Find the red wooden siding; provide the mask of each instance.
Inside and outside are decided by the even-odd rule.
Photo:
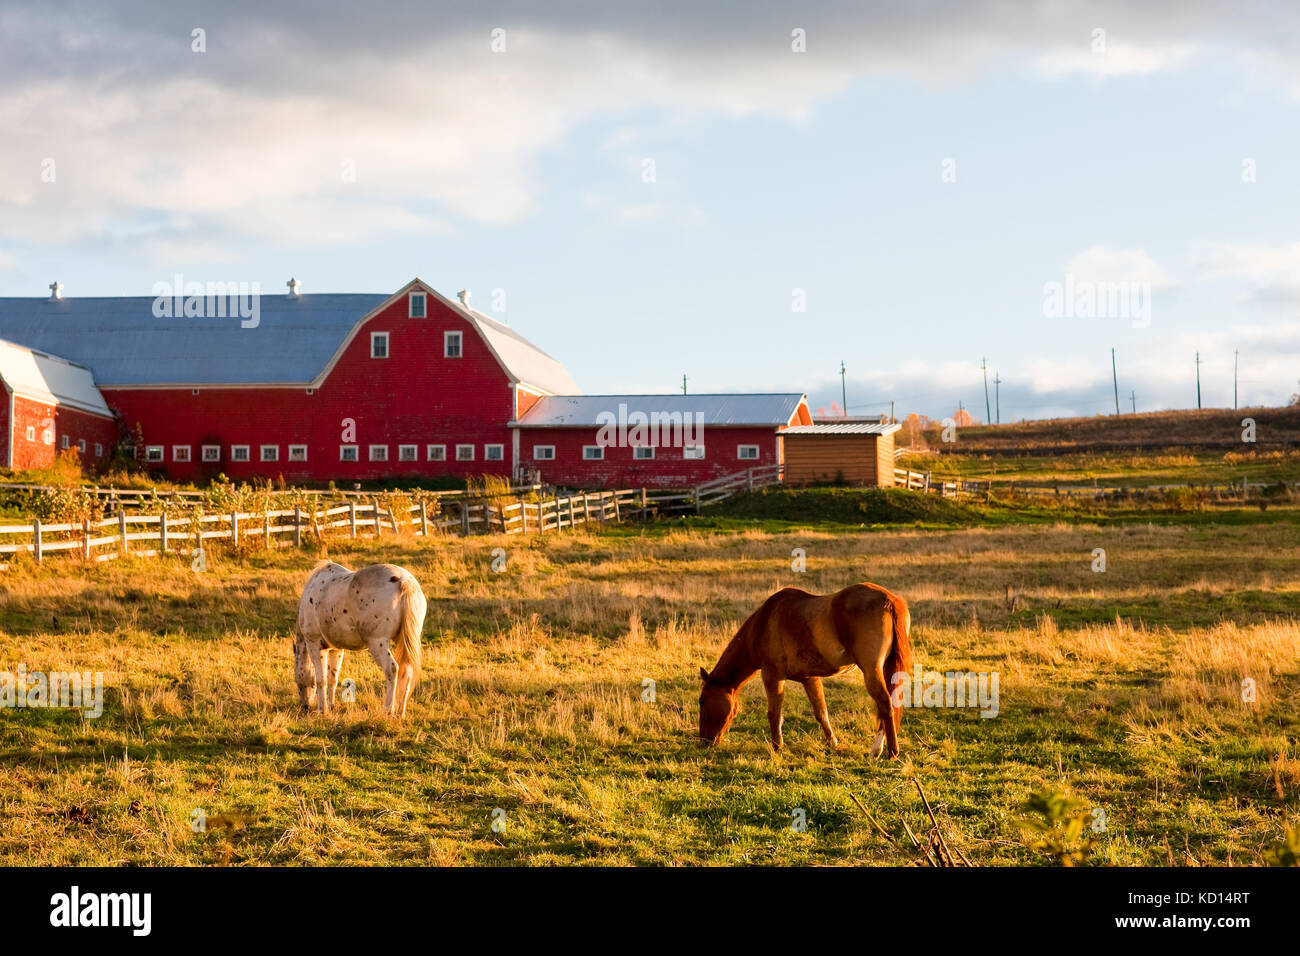
[[[119,439],[119,427],[116,422],[84,411],[38,401],[21,395],[12,395],[13,421],[9,422],[10,394],[6,386],[4,391],[3,406],[4,432],[7,442],[0,450],[0,461],[8,461],[9,442],[13,449],[12,467],[16,470],[48,467],[63,448],[63,438],[67,436],[69,448],[77,448],[79,440],[86,442],[86,451],[80,458],[88,470],[102,466],[111,455]],[[53,429],[53,442],[45,442],[45,431]],[[33,429],[34,439],[27,438],[29,426]],[[96,444],[101,450],[96,457]]]
[[[177,480],[203,479],[221,472],[232,478],[279,477],[292,481],[331,479],[342,481],[422,476],[511,474],[511,386],[506,373],[470,323],[429,295],[427,318],[410,318],[405,295],[361,325],[320,387],[309,395],[304,388],[201,388],[196,396],[191,389],[101,389],[109,405],[119,411],[132,434],[138,421],[142,424],[145,445],[163,445],[164,459],[148,466]],[[389,332],[388,359],[370,358],[371,332]],[[462,358],[444,358],[444,331],[462,332]],[[445,444],[446,461],[427,461],[426,445]],[[203,444],[220,446],[220,462],[202,462]],[[340,461],[340,445],[357,444],[359,461]],[[456,461],[456,444],[473,444],[474,461]],[[233,445],[249,445],[250,461],[242,463],[231,460]],[[307,445],[306,462],[289,461],[289,445]],[[387,445],[388,461],[370,461],[369,445]],[[399,445],[416,444],[416,461],[399,461]],[[278,446],[278,461],[260,461],[261,445]],[[486,444],[501,444],[503,455],[500,461],[486,461]],[[190,462],[175,461],[174,445],[190,445]],[[355,423],[355,440],[343,441],[348,418]]]
[[[703,440],[706,450],[705,459],[684,459],[682,448],[658,447],[654,460],[634,460],[632,447],[605,447],[603,460],[583,460],[583,445],[595,445],[598,427],[520,428],[520,462],[539,469],[543,481],[574,487],[597,488],[630,487],[689,487],[752,467],[778,464],[778,430],[773,426],[708,426],[703,429]],[[551,461],[534,459],[534,445],[555,445],[555,459]],[[739,445],[758,445],[759,458],[755,460],[738,458]]]

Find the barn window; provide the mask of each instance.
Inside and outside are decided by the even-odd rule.
[[[163,461],[164,451],[164,446],[147,446],[146,451],[146,460],[152,462],[159,462]]]
[[[633,458],[636,460],[651,460],[655,458],[655,448],[652,446],[634,446],[633,451]]]
[[[248,462],[250,459],[250,446],[246,445],[231,445],[231,460],[235,462]]]
[[[26,429],[26,437],[28,441],[35,441],[36,437],[36,433],[35,426],[29,425]]]
[[[426,294],[422,292],[412,292],[409,297],[409,310],[408,314],[410,318],[426,318]]]
[[[174,445],[172,451],[173,457],[173,461],[180,462],[189,462],[191,449],[189,445]]]
[[[555,445],[533,445],[533,459],[539,461],[547,461],[554,460],[555,456]]]
[[[583,445],[583,460],[604,460],[604,446],[596,445]]]
[[[85,455],[87,448],[87,442],[83,439],[78,439],[78,450],[81,455]]]
[[[705,447],[702,445],[687,445],[683,447],[683,458],[687,460],[697,460],[705,458]]]
[[[462,333],[458,331],[448,331],[444,333],[444,357],[451,358],[460,358],[462,355]]]
[[[351,462],[355,462],[359,460],[359,450],[357,445],[340,445],[340,461]]]
[[[201,459],[205,462],[219,462],[221,458],[219,445],[203,445],[201,448]]]
[[[501,444],[487,444],[485,447],[485,460],[490,461],[502,461],[504,457],[504,446]]]
[[[307,446],[304,444],[290,445],[288,454],[290,462],[303,462],[307,461]]]
[[[373,444],[369,446],[369,460],[374,461],[388,461],[388,446]]]
[[[456,461],[472,461],[475,457],[475,447],[471,444],[458,444],[456,447]]]
[[[70,438],[67,434],[60,436],[60,447],[65,450],[70,447]]]
[[[389,355],[389,332],[375,332],[371,334],[371,350],[370,354],[371,358],[377,358],[386,359]]]
[[[418,460],[418,447],[414,444],[401,444],[399,447],[399,461],[408,462],[413,462]]]
[[[95,457],[102,457],[103,453],[103,448],[102,443],[96,443],[94,447],[95,447]]]
[[[426,457],[428,461],[446,461],[446,446],[443,444],[428,444],[426,447]]]
[[[260,445],[260,460],[263,462],[274,462],[279,460],[279,445]]]
[[[740,460],[757,460],[759,457],[759,445],[737,445],[737,458]]]

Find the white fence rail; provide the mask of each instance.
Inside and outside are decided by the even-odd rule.
[[[343,503],[312,510],[298,508],[221,514],[129,513],[124,509],[99,521],[16,524],[0,525],[0,558],[7,569],[16,555],[30,555],[39,565],[50,555],[64,553],[89,561],[107,561],[130,555],[151,556],[173,553],[197,556],[209,541],[221,541],[233,550],[285,547],[343,537],[466,535],[477,533],[541,534],[593,523],[617,522],[653,512],[644,490],[629,489],[510,500],[503,497],[479,498],[463,495],[451,500],[418,503],[395,511],[376,499]]]

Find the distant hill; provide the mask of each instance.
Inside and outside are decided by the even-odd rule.
[[[959,429],[959,440],[954,443],[941,442],[939,426],[931,426],[924,431],[925,443],[933,453],[965,455],[1033,455],[1090,452],[1166,452],[1174,449],[1199,450],[1274,450],[1300,448],[1300,407],[1263,407],[1258,408],[1183,410],[1034,421],[1000,425],[971,425]],[[1242,442],[1242,419],[1253,418],[1256,426],[1256,442],[1253,446]]]

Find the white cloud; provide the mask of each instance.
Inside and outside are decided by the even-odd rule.
[[[1115,249],[1105,246],[1093,246],[1076,256],[1066,267],[1066,273],[1078,281],[1101,283],[1123,283],[1148,285],[1152,288],[1166,288],[1175,284],[1174,278],[1161,267],[1144,249]]]
[[[1050,79],[1058,79],[1079,73],[1098,79],[1121,76],[1147,75],[1178,69],[1187,63],[1198,50],[1194,44],[1160,44],[1146,45],[1118,42],[1107,42],[1104,50],[1094,51],[1089,44],[1083,42],[1073,45],[1056,47],[1034,59],[1034,67],[1039,74]]]
[[[1238,280],[1246,282],[1249,287],[1240,297],[1243,301],[1266,305],[1292,305],[1300,303],[1300,242],[1289,245],[1247,244],[1220,244],[1212,246],[1202,255],[1198,267],[1198,274],[1204,280]]]

